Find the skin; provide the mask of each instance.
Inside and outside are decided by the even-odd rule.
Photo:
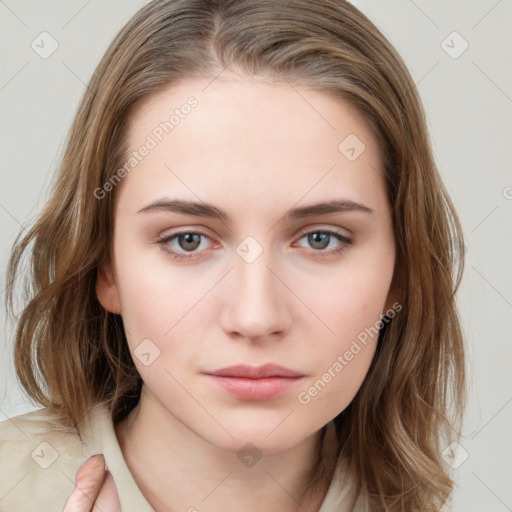
[[[155,510],[228,510],[235,503],[243,511],[276,511],[319,510],[328,487],[314,499],[303,494],[307,471],[312,464],[320,429],[347,407],[362,384],[375,352],[376,336],[306,405],[298,402],[298,394],[314,385],[364,329],[374,325],[395,301],[393,279],[395,248],[391,211],[382,177],[383,171],[377,142],[357,111],[347,103],[318,91],[226,73],[214,80],[189,80],[151,97],[134,112],[128,130],[129,153],[138,149],[154,129],[192,95],[199,103],[117,186],[111,265],[103,268],[96,288],[99,301],[108,311],[121,314],[132,356],[142,340],[151,339],[150,352],[160,354],[147,366],[134,355],[133,360],[144,382],[140,403],[116,429],[123,455],[141,491]],[[271,400],[255,401],[237,399],[218,387],[203,372],[241,363],[257,366],[270,361],[303,373],[305,377],[284,394]],[[224,221],[172,212],[138,212],[161,198],[205,201],[225,210],[230,219]],[[347,199],[366,205],[373,213],[358,211],[328,213],[291,221],[282,217],[292,208],[335,199]],[[365,143],[365,151],[352,162],[337,147],[351,133]],[[250,234],[264,252],[250,263],[236,252],[242,241]],[[249,441],[255,445],[262,458],[251,468],[242,464],[236,453]],[[158,239],[181,231],[205,234],[192,250],[182,237],[159,244]],[[354,241],[350,245],[328,235],[323,243],[305,235],[331,228]],[[163,249],[164,244],[182,254],[194,256],[178,261]]]

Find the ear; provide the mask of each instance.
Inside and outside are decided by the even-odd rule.
[[[110,262],[105,262],[100,267],[98,273],[96,285],[96,294],[100,303],[107,311],[112,313],[121,314],[121,304],[117,287]]]

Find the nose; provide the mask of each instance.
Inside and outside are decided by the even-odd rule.
[[[293,295],[283,282],[287,281],[275,268],[275,264],[265,251],[254,262],[248,262],[234,254],[234,267],[227,278],[227,284],[222,293],[226,293],[220,318],[222,329],[232,338],[261,343],[268,341],[274,341],[286,333],[292,324],[292,316],[291,311]]]

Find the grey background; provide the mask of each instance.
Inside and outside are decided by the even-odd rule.
[[[512,181],[510,144],[512,140],[512,4],[510,0],[453,1],[431,0],[353,0],[355,4],[382,30],[402,55],[416,82],[425,105],[436,158],[448,189],[461,217],[467,240],[467,266],[459,297],[461,316],[467,340],[471,386],[469,404],[457,461],[463,461],[453,472],[458,485],[452,500],[452,510],[458,512],[489,510],[496,512],[512,510],[512,435],[512,373],[509,368],[512,357],[510,326],[512,307],[512,215]],[[10,248],[17,232],[35,217],[47,196],[49,182],[60,158],[65,137],[86,84],[113,36],[144,2],[140,0],[55,0],[44,2],[33,0],[0,1],[0,33],[2,52],[2,65],[0,73],[1,145],[2,158],[0,199],[2,279],[0,289],[4,301],[5,269]],[[12,363],[12,325],[7,325],[2,311],[3,339],[0,354],[0,420],[40,408],[25,397],[15,378]],[[44,60],[30,45],[45,30],[58,42],[58,49]],[[453,58],[464,48],[464,39],[469,46],[465,52]]]

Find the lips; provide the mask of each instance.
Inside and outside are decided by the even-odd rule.
[[[232,366],[209,372],[206,374],[222,377],[232,377],[258,379],[272,377],[285,377],[292,378],[305,376],[303,374],[282,366],[274,364],[266,364],[259,367],[254,367],[247,365],[240,365]]]
[[[267,364],[259,367],[254,367],[246,365],[240,365],[232,366],[206,373],[216,386],[231,395],[240,400],[249,401],[259,401],[270,400],[279,396],[291,390],[305,375],[282,366],[274,364]]]

